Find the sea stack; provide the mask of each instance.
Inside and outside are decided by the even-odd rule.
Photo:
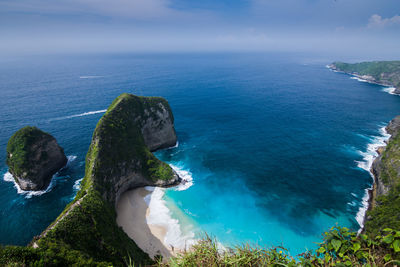
[[[14,133],[8,142],[7,149],[7,158],[6,162],[9,167],[9,171],[13,176],[16,182],[22,190],[26,190],[35,191],[47,189],[53,175],[67,164],[67,159],[64,153],[63,148],[59,146],[55,138],[49,134],[35,127],[27,126]]]

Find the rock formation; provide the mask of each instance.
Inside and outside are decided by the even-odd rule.
[[[69,204],[58,218],[38,237],[32,243],[33,247],[45,250],[50,248],[56,243],[61,247],[74,251],[85,258],[89,257],[96,261],[107,262],[104,266],[125,266],[130,257],[136,265],[146,265],[154,263],[125,233],[116,223],[115,205],[118,201],[120,195],[129,189],[148,185],[165,187],[178,184],[181,180],[169,165],[157,159],[150,151],[176,145],[176,138],[173,114],[167,101],[159,97],[140,97],[129,94],[122,94],[114,100],[98,123],[94,131],[91,144],[86,157],[85,176],[81,183],[81,188],[73,201]]]
[[[34,190],[32,191],[42,190],[47,188],[54,174],[67,164],[67,159],[62,148],[58,144],[55,138],[49,134],[42,131],[35,127],[27,126],[17,131],[9,140],[7,147],[7,158],[6,162],[9,167],[9,171],[22,190]]]

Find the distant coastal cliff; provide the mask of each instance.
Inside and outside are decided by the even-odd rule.
[[[400,61],[375,61],[371,62],[365,62],[350,64],[351,63],[335,62],[327,66],[333,70],[350,74],[367,81],[373,83],[379,84],[381,85],[394,87],[395,89],[393,93],[400,94]]]

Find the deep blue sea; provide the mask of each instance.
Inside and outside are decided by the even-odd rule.
[[[179,142],[178,147],[155,153],[159,158],[188,172],[193,179],[193,185],[185,191],[167,190],[163,198],[173,217],[179,220],[184,234],[191,230],[197,237],[206,232],[215,237],[225,246],[247,242],[263,246],[286,245],[293,256],[320,241],[322,232],[337,224],[359,230],[356,215],[362,205],[365,189],[371,186],[372,179],[369,173],[360,167],[372,155],[367,146],[377,141],[382,133],[378,130],[400,112],[400,97],[388,94],[381,86],[360,82],[345,74],[332,72],[324,66],[331,62],[315,56],[280,54],[158,54],[152,55],[115,54],[107,55],[38,56],[0,59],[0,193],[0,244],[25,245],[49,225],[75,196],[78,182],[84,175],[84,161],[95,125],[113,99],[124,92],[140,95],[165,97],[173,109]],[[39,195],[18,193],[14,183],[7,181],[5,158],[8,138],[17,130],[26,125],[34,125],[54,135],[71,160],[68,166],[57,175],[49,192]]]

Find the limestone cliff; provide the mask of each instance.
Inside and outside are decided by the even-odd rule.
[[[386,128],[387,131],[391,136],[386,147],[381,151],[379,156],[375,160],[372,165],[371,171],[374,175],[375,179],[373,189],[370,193],[370,209],[367,215],[365,227],[368,232],[377,232],[387,227],[395,229],[400,229],[400,116],[398,116],[390,122]]]
[[[158,160],[150,151],[175,145],[177,140],[173,123],[174,119],[170,107],[164,99],[155,97],[140,97],[122,93],[111,105],[107,112],[100,120],[94,132],[91,145],[88,153],[86,169],[86,176],[90,175],[96,189],[103,195],[104,199],[112,203],[116,202],[121,194],[131,188],[150,185],[159,186],[165,186],[177,184],[180,180],[176,173],[166,164]]]
[[[122,94],[114,100],[104,115],[99,121],[93,134],[92,141],[86,159],[85,176],[81,184],[81,188],[74,200],[70,203],[58,218],[38,237],[32,242],[32,246],[46,251],[55,246],[65,248],[78,254],[84,258],[91,258],[106,265],[123,266],[131,259],[136,265],[145,265],[151,263],[151,259],[130,239],[116,223],[115,205],[120,195],[128,189],[147,185],[162,186],[169,186],[178,184],[180,179],[170,166],[157,159],[150,151],[176,145],[176,138],[173,114],[168,103],[165,99],[157,97],[140,97],[129,94]]]
[[[49,134],[44,132],[37,128],[27,126],[17,131],[9,140],[7,147],[7,159],[6,161],[9,167],[9,171],[13,176],[15,180],[19,185],[22,190],[42,190],[48,187],[49,184],[53,175],[67,163],[67,159],[62,148],[58,144],[55,138]]]

